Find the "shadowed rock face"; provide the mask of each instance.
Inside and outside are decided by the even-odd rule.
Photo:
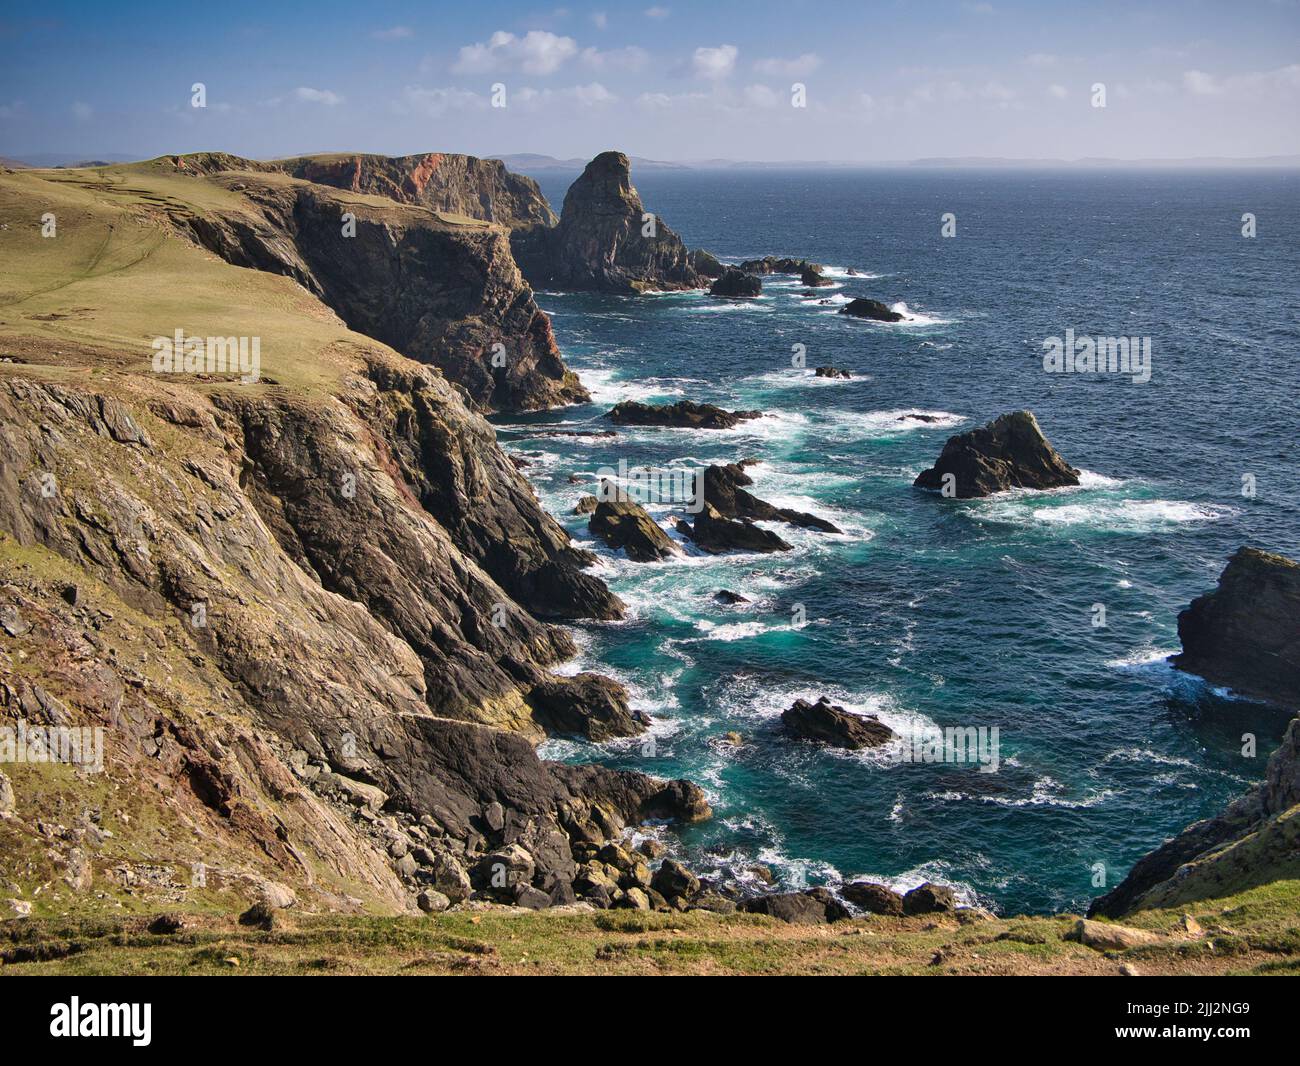
[[[806,512],[801,512],[788,508],[778,508],[746,491],[745,486],[753,485],[753,479],[746,474],[741,464],[728,464],[724,466],[712,465],[704,469],[702,491],[704,501],[711,505],[723,516],[729,518],[742,518],[760,521],[783,521],[800,527],[816,529],[822,532],[837,533],[842,531],[832,523]]]
[[[713,505],[705,503],[692,525],[680,520],[676,528],[682,535],[690,538],[698,548],[713,555],[729,551],[743,551],[767,553],[792,550],[792,546],[772,531],[764,529],[748,519],[734,520],[724,517]]]
[[[951,494],[958,498],[981,497],[1012,488],[1048,489],[1079,484],[1079,471],[1067,464],[1046,440],[1033,414],[1026,410],[1003,415],[987,425],[949,439],[934,467],[923,471],[913,483],[917,487],[939,490],[944,488],[945,474],[953,477]]]
[[[510,172],[501,161],[450,153],[427,153],[402,157],[363,154],[334,156],[311,156],[279,161],[275,165],[296,178],[353,192],[383,196],[396,201],[512,227],[531,224],[554,225],[556,218],[533,179]]]
[[[732,298],[756,298],[762,294],[762,284],[759,277],[734,268],[727,268],[723,274],[714,281],[709,290],[711,295]]]
[[[653,235],[643,235],[645,209],[630,179],[630,164],[626,154],[610,151],[595,157],[567,192],[558,225],[552,229],[542,226],[516,230],[511,238],[516,257],[528,281],[534,286],[625,293],[653,290],[701,288],[708,280],[697,269],[692,255],[675,232],[660,219],[653,219]]]
[[[590,398],[574,374],[565,367],[546,315],[540,311],[513,260],[505,232],[492,226],[447,225],[425,211],[396,204],[387,209],[347,200],[323,186],[258,184],[255,176],[222,179],[237,185],[255,208],[243,213],[196,215],[186,220],[202,244],[234,264],[289,275],[332,307],[350,328],[384,342],[411,358],[436,366],[482,410],[539,410]],[[342,236],[343,213],[355,216],[355,236]]]
[[[1243,546],[1231,557],[1214,590],[1197,598],[1178,616],[1178,629],[1184,651],[1172,657],[1174,665],[1216,684],[1300,712],[1300,564],[1282,556]]]
[[[1231,803],[1221,815],[1195,823],[1137,862],[1122,883],[1094,902],[1088,914],[1118,917],[1138,909],[1170,906],[1231,893],[1285,877],[1300,877],[1300,718],[1292,718],[1281,743],[1268,762],[1262,783]],[[1296,712],[1300,707],[1300,672],[1297,668],[1300,639],[1300,565],[1285,557],[1243,547],[1232,556],[1215,590],[1196,599],[1178,617],[1184,651],[1172,659],[1178,667]]]

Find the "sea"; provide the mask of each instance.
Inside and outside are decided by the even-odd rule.
[[[685,829],[649,827],[698,872],[757,890],[874,879],[903,891],[926,880],[952,885],[963,901],[1007,914],[1077,911],[1124,876],[1136,859],[1259,780],[1287,716],[1171,668],[1180,609],[1213,586],[1229,555],[1242,545],[1300,555],[1300,172],[1288,170],[728,169],[633,173],[648,212],[728,263],[775,253],[819,262],[834,285],[811,292],[794,276],[765,277],[761,299],[731,302],[698,292],[622,296],[539,291],[566,360],[593,394],[591,404],[496,420],[502,445],[518,456],[542,503],[598,561],[594,569],[629,606],[625,621],[572,626],[581,654],[562,670],[597,670],[622,680],[653,723],[649,735],[602,744],[553,738],[541,754],[691,779],[706,789],[715,817]],[[674,530],[685,508],[672,498],[649,509],[684,551],[664,563],[635,563],[593,538],[572,508],[603,467],[684,470],[745,459],[759,498],[828,518],[839,535],[769,523],[794,549],[776,554],[703,555]],[[952,436],[1016,409],[1030,409],[1064,458],[1083,472],[1079,487],[960,501],[911,486]],[[779,717],[795,700],[824,697],[852,712],[875,715],[901,737],[891,746],[859,752],[831,750],[786,738]],[[603,430],[615,402],[685,399],[764,413],[730,431],[620,428],[616,436],[545,436],[546,430]],[[1150,374],[1047,371],[1045,341],[1080,337],[1150,340]],[[899,759],[901,749],[938,728],[997,730],[997,764]],[[838,314],[857,295],[878,299],[906,316],[892,325]],[[539,183],[557,211],[572,174],[541,173]],[[816,377],[821,364],[850,370],[850,379]],[[749,600],[729,607],[713,598],[723,588]]]

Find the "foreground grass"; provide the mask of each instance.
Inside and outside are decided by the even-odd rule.
[[[1127,923],[1166,935],[1162,943],[1118,954],[1104,954],[1061,938],[1074,923],[1072,915],[978,920],[870,917],[828,926],[790,926],[762,916],[617,912],[534,913],[484,909],[420,918],[286,915],[272,931],[246,928],[227,916],[191,915],[182,931],[168,935],[148,932],[149,918],[11,920],[0,924],[0,974],[122,975],[249,974],[630,974],[810,974],[1117,975],[1124,964],[1142,974],[1300,974],[1300,881],[1287,881],[1182,910],[1145,912]],[[1192,914],[1205,934],[1192,937],[1182,930],[1182,914]]]

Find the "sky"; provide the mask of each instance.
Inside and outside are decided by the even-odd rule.
[[[612,148],[653,159],[886,162],[924,157],[1083,158],[1248,157],[1300,153],[1300,0],[1076,2],[798,0],[571,4],[497,3],[81,3],[4,1],[0,9],[0,156],[60,153],[86,158],[223,150],[258,159],[334,150],[405,154],[435,150],[491,155],[528,152],[582,159]],[[194,106],[197,83],[204,87],[203,107]]]

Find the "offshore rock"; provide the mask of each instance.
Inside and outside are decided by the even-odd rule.
[[[922,472],[915,480],[915,487],[943,490],[946,475],[951,475],[952,495],[958,498],[982,497],[1013,488],[1048,489],[1079,485],[1079,471],[1068,465],[1045,438],[1033,414],[1026,410],[1003,415],[983,427],[950,437],[934,466]]]

